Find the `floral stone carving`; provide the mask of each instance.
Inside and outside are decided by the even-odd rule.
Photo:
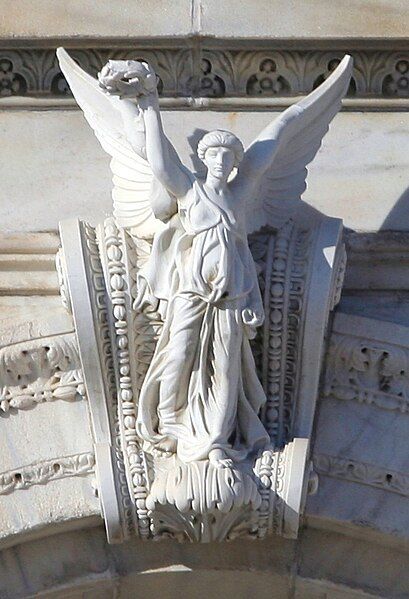
[[[85,396],[85,390],[75,336],[71,333],[56,335],[23,341],[0,348],[0,411],[5,412],[28,408],[38,403],[60,399],[71,401],[79,397]]]
[[[404,413],[409,412],[409,387],[408,382],[409,360],[409,350],[407,342],[407,332],[405,328],[394,323],[387,324],[371,319],[340,313],[335,317],[327,355],[323,397],[334,398],[343,401],[356,401],[362,404],[371,405],[384,410],[398,411]]]
[[[174,537],[180,540],[203,541],[230,539],[239,536],[262,537],[270,532],[296,537],[308,476],[308,441],[312,428],[325,330],[329,312],[339,295],[342,268],[341,222],[324,216],[303,205],[300,198],[305,188],[306,165],[313,159],[347,89],[353,64],[348,56],[314,93],[290,108],[260,134],[245,152],[239,139],[227,131],[210,131],[199,143],[198,154],[207,168],[206,180],[199,180],[183,165],[162,129],[154,72],[147,64],[134,61],[110,61],[99,74],[99,82],[84,72],[61,48],[58,52],[61,67],[75,97],[100,142],[112,158],[114,215],[94,229],[82,222],[61,223],[64,297],[68,288],[74,319],[94,428],[99,492],[110,541],[120,540],[135,532],[144,538]],[[101,411],[101,396],[107,411]]]

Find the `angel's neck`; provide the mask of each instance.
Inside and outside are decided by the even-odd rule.
[[[219,179],[215,177],[210,173],[208,171],[205,182],[205,187],[209,189],[218,195],[221,195],[226,192],[227,188],[227,182],[224,180]]]

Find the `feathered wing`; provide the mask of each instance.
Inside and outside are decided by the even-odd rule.
[[[323,137],[327,133],[330,123],[341,107],[341,102],[348,88],[352,70],[352,58],[346,55],[337,68],[324,83],[306,97],[283,112],[271,125],[266,128],[247,150],[244,160],[255,144],[264,144],[267,140],[272,156],[271,165],[261,178],[255,202],[247,202],[247,233],[255,232],[265,225],[280,227],[290,216],[306,188],[307,165],[311,162],[320,148]]]
[[[113,175],[113,189],[112,194],[114,215],[119,226],[132,228],[132,232],[143,238],[150,238],[165,225],[154,216],[151,205],[151,194],[157,192],[157,186],[150,165],[144,157],[144,147],[138,154],[131,146],[126,138],[121,114],[115,106],[115,102],[120,102],[115,98],[111,98],[100,89],[98,81],[82,70],[63,48],[58,48],[57,53],[61,69],[77,102],[83,111],[85,118],[91,126],[102,147],[112,158],[110,165]]]

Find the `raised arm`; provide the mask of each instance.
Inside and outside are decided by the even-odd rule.
[[[183,197],[191,185],[190,179],[174,148],[164,133],[159,108],[158,97],[156,90],[148,94],[139,96],[138,101],[138,107],[129,100],[125,99],[117,101],[122,114],[126,133],[130,144],[138,151],[142,143],[146,144],[146,156],[154,175],[163,186],[172,194],[177,197]],[[138,126],[139,116],[139,110],[142,111],[145,129],[143,133]]]

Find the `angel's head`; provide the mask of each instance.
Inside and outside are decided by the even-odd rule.
[[[214,130],[204,135],[198,144],[197,153],[199,157],[204,163],[213,177],[226,181],[228,178],[233,168],[238,166],[242,159],[244,154],[244,149],[240,140],[233,134],[227,131],[221,130]]]

